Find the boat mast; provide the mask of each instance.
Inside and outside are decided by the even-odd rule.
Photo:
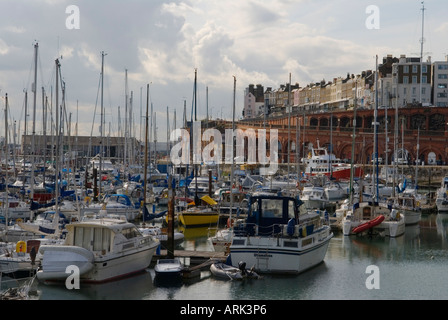
[[[36,160],[35,153],[35,129],[36,115],[37,93],[37,68],[38,48],[38,44],[37,42],[34,46],[35,51],[34,56],[34,82],[32,86],[33,96],[33,119],[32,130],[31,153],[31,172],[30,195],[30,200],[32,201],[34,197],[34,172],[35,158]]]
[[[287,142],[288,150],[287,173],[288,173],[287,178],[287,182],[289,188],[290,176],[290,151],[291,147],[290,143],[291,139],[290,140],[291,122],[291,115],[292,109],[290,101],[291,97],[291,73],[289,73],[289,77],[288,96],[288,144]]]
[[[55,213],[54,217],[58,217],[59,215],[59,163],[58,150],[60,149],[60,145],[59,116],[59,109],[58,105],[59,93],[59,72],[60,64],[58,59],[55,60],[56,68],[56,73],[55,96],[55,105],[56,109],[55,130],[57,142],[55,146]]]
[[[374,184],[374,196],[373,200],[377,202],[379,197],[378,174],[378,136],[377,138],[378,130],[378,124],[377,120],[378,108],[378,55],[376,55],[376,61],[375,82],[375,100],[374,121],[374,149],[375,161],[374,172],[375,170],[374,179],[375,179]]]
[[[424,38],[424,11],[426,10],[424,6],[424,1],[422,1],[422,10],[421,8],[422,14],[422,32],[421,43],[420,62],[420,95],[419,93],[420,99],[420,104],[422,104],[422,83],[423,69],[422,71],[423,63],[423,48],[425,39]]]
[[[353,184],[354,180],[354,160],[355,146],[356,126],[357,101],[357,89],[358,79],[357,77],[355,84],[354,107],[353,130],[352,137],[351,156],[351,160],[350,181],[350,187],[349,191],[350,199],[350,204],[353,205],[354,199],[354,188]],[[362,192],[362,190],[359,191]]]
[[[149,110],[149,84],[147,84],[147,94],[146,109],[146,113],[145,122],[146,120],[145,127],[145,145],[144,166],[144,177],[143,181],[144,181],[143,187],[144,185],[143,200],[143,218],[144,220],[146,209],[146,202],[147,184],[148,180],[147,178],[148,158],[148,130],[149,118],[148,114]]]
[[[3,211],[6,221],[6,230],[9,223],[8,220],[9,220],[8,207],[9,209],[8,196],[9,192],[8,185],[8,168],[9,164],[8,157],[9,150],[8,149],[8,120],[7,122],[8,114],[8,96],[6,92],[5,97],[5,163],[6,167],[5,174],[5,191],[6,191],[5,195],[4,212]]]
[[[233,153],[234,147],[233,149],[235,139],[235,135],[233,134],[235,131],[235,102],[236,82],[236,78],[237,77],[233,76],[234,80],[233,101],[232,122],[232,152],[231,171],[230,192],[230,206],[229,219],[232,219],[233,203],[233,192],[234,172],[234,158],[235,158]]]
[[[101,144],[100,148],[99,167],[99,195],[101,195],[101,185],[102,165],[102,161],[104,149],[103,137],[104,127],[104,112],[103,107],[104,109],[103,102],[104,81],[104,58],[105,54],[103,50],[101,53],[102,58],[101,73],[101,113],[100,136]]]
[[[415,184],[414,188],[417,189],[418,189],[418,174],[419,156],[419,145],[420,129],[420,125],[418,128],[417,145],[416,161],[415,166]]]

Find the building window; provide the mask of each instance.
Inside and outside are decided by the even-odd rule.
[[[413,73],[417,73],[418,71],[417,65],[413,65],[412,67],[412,71]]]
[[[404,84],[408,84],[409,82],[409,77],[408,76],[404,76],[403,78],[403,82]]]
[[[447,93],[438,93],[437,96],[439,98],[446,98],[447,97]]]
[[[422,88],[422,95],[425,95],[426,93],[426,88]]]
[[[409,65],[408,67],[407,65],[403,67],[403,72],[405,73],[409,73]]]
[[[448,64],[440,64],[442,65],[438,65],[438,69],[441,70],[448,70]]]
[[[438,77],[438,79],[448,79],[448,74],[439,74]]]
[[[424,65],[422,67],[422,73],[426,73],[427,71],[427,67],[428,66]]]
[[[425,84],[427,83],[427,76],[422,76],[422,83]]]
[[[415,95],[416,93],[416,89],[414,86],[412,89],[412,94]]]
[[[439,89],[446,89],[447,87],[447,83],[439,83],[438,86]]]
[[[417,76],[412,76],[412,83],[417,83]]]

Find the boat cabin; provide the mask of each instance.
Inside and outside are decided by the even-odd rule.
[[[249,206],[246,229],[249,235],[255,235],[255,224],[258,230],[257,234],[262,235],[279,234],[282,230],[282,225],[288,224],[288,221],[292,219],[297,223],[299,219],[298,207],[301,203],[297,199],[290,197],[281,197],[274,195],[254,195],[249,198]]]
[[[67,225],[68,232],[65,243],[67,245],[78,246],[98,254],[106,254],[110,252],[120,252],[124,250],[134,248],[135,244],[134,243],[135,238],[141,238],[142,235],[135,225],[124,220],[103,218],[104,219],[96,219],[88,223],[84,221],[79,223],[74,223]]]

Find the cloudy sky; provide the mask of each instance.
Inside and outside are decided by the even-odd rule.
[[[236,101],[237,118],[241,117],[244,89],[250,84],[260,84],[276,88],[288,82],[290,72],[294,83],[306,84],[375,68],[375,56],[395,55],[420,56],[422,2],[415,0],[186,0],[181,1],[143,0],[120,1],[116,0],[1,0],[0,5],[0,93],[1,99],[0,136],[4,136],[4,95],[8,94],[10,110],[9,122],[16,121],[23,133],[25,94],[27,90],[29,121],[33,118],[34,43],[38,43],[38,89],[36,113],[36,133],[42,133],[42,86],[49,97],[55,86],[55,59],[60,58],[62,76],[66,86],[66,107],[73,123],[78,122],[78,134],[83,135],[99,135],[100,110],[99,87],[101,64],[101,52],[105,52],[104,93],[104,114],[107,134],[110,128],[112,135],[117,135],[119,118],[124,122],[125,98],[125,70],[128,70],[128,92],[133,94],[134,135],[139,138],[141,117],[146,111],[146,85],[150,83],[150,97],[156,116],[159,141],[166,139],[167,107],[172,127],[175,109],[178,127],[183,116],[183,105],[186,100],[188,120],[191,114],[195,68],[198,72],[197,101],[199,119],[205,117],[207,107],[206,90],[208,86],[208,108],[210,116],[231,119],[233,99],[233,76],[237,78]],[[448,2],[444,0],[426,0],[424,56],[443,61],[448,53],[448,31]],[[70,10],[70,5],[76,5],[79,13]],[[367,10],[373,5],[375,10]]]

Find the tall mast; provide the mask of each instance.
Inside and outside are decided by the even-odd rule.
[[[350,205],[353,205],[354,199],[354,188],[353,184],[354,180],[354,164],[355,146],[356,124],[357,102],[357,90],[358,78],[356,78],[355,87],[354,103],[353,128],[352,138],[351,155],[351,160],[350,181],[350,186],[349,191],[350,201]],[[359,191],[362,192],[362,190]]]
[[[31,153],[31,168],[30,199],[33,200],[34,196],[34,175],[35,153],[35,129],[36,115],[37,93],[37,73],[38,43],[36,43],[34,47],[35,51],[34,56],[34,82],[32,87],[33,93],[33,119],[32,130]]]
[[[127,151],[127,145],[128,127],[128,123],[127,119],[128,113],[128,92],[127,73],[127,69],[125,69],[125,121],[125,130],[124,135],[125,135],[124,154],[124,160],[123,158],[124,169],[126,170],[128,152]]]
[[[149,101],[149,84],[147,84],[147,96],[146,107],[145,128],[145,145],[144,166],[144,189],[143,198],[144,196],[143,205],[143,217],[146,215],[144,215],[146,208],[146,202],[147,182],[147,177],[148,157],[148,123],[149,115],[148,117]]]
[[[234,76],[233,75],[234,79],[233,100],[232,122],[232,152],[231,171],[230,192],[230,211],[229,216],[231,220],[232,218],[233,202],[233,192],[234,172],[234,161],[235,157],[233,153],[234,148],[235,136],[234,131],[235,133],[235,101],[236,95],[235,97],[236,89],[236,77]]]
[[[9,222],[8,210],[9,210],[8,196],[9,192],[8,187],[8,161],[9,163],[8,156],[9,152],[8,147],[8,120],[7,122],[8,116],[8,96],[9,95],[5,94],[5,162],[6,166],[5,175],[5,185],[6,191],[5,196],[4,213],[6,221],[6,226],[8,226]]]
[[[376,61],[375,82],[375,100],[374,121],[374,157],[375,155],[374,170],[375,171],[374,178],[375,179],[374,186],[375,191],[374,194],[374,201],[378,201],[379,190],[378,183],[379,183],[378,179],[378,136],[377,138],[378,130],[377,116],[378,112],[378,55],[376,55]]]
[[[59,72],[60,64],[58,59],[55,60],[56,68],[56,72],[55,95],[55,99],[56,117],[55,121],[56,123],[55,130],[57,142],[55,146],[55,203],[55,217],[59,217],[59,205],[58,207],[59,199],[59,161],[58,152],[60,147],[59,120],[59,109],[58,104],[59,104],[58,100],[59,96],[58,97],[59,89]]]
[[[103,50],[101,53],[102,58],[101,73],[101,115],[100,134],[100,138],[101,144],[100,148],[99,169],[99,182],[100,180],[99,187],[99,194],[101,194],[101,184],[102,164],[102,159],[104,150],[103,135],[104,137],[103,131],[104,133],[104,112],[103,108],[104,108],[103,102],[104,84],[104,58],[105,54]]]
[[[419,93],[420,99],[420,103],[422,103],[422,85],[423,69],[422,71],[423,63],[423,48],[425,39],[424,38],[424,11],[426,10],[424,6],[424,1],[422,1],[422,10],[421,8],[422,14],[422,36],[420,41],[421,43],[420,62],[420,95]]]
[[[292,111],[290,99],[291,99],[291,73],[289,73],[289,77],[288,96],[288,140],[287,144],[288,148],[287,153],[288,151],[288,157],[287,166],[288,178],[287,176],[288,185],[289,187],[290,176],[289,178],[290,172],[290,154],[291,144],[290,146],[291,141],[290,137],[291,123],[291,111]]]

